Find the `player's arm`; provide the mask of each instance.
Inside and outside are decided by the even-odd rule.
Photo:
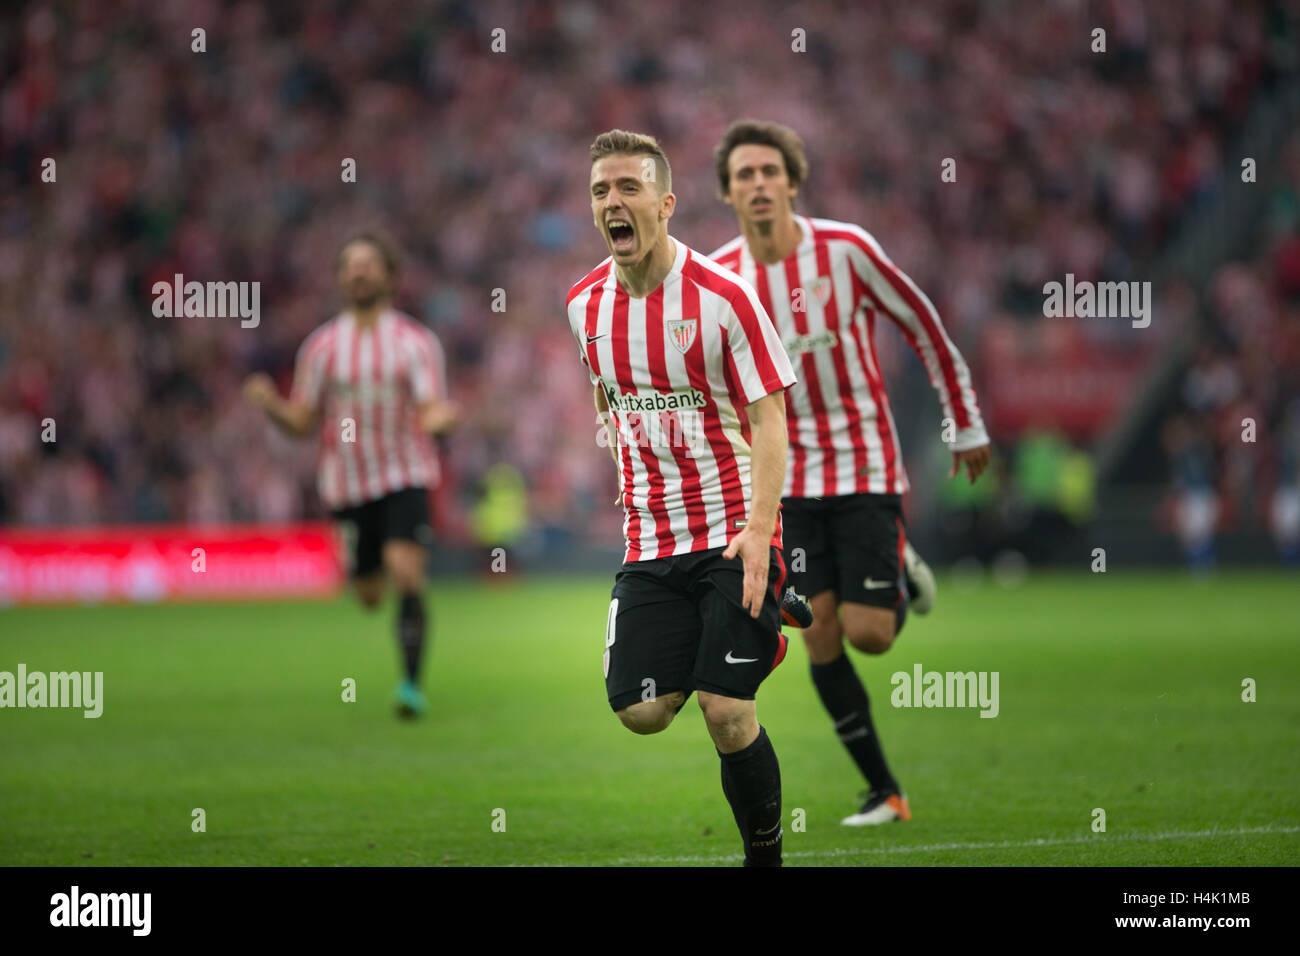
[[[743,606],[757,619],[765,599],[771,546],[785,475],[787,439],[784,390],[796,382],[795,374],[772,320],[767,314],[752,287],[742,279],[730,298],[731,309],[724,325],[727,354],[738,394],[733,393],[733,401],[743,401],[751,426],[751,498],[745,527],[728,545],[724,557],[741,556],[744,568]]]
[[[317,422],[317,410],[300,398],[292,397],[286,399],[280,395],[271,377],[265,373],[256,373],[249,376],[243,384],[243,394],[249,403],[261,409],[273,423],[285,433],[295,437],[307,437],[314,429]]]
[[[752,499],[745,527],[730,543],[724,553],[724,557],[731,558],[739,554],[744,565],[744,583],[742,605],[757,619],[764,601],[769,567],[771,539],[774,533],[785,475],[788,442],[784,393],[781,388],[745,406],[751,429],[751,479]]]
[[[430,329],[420,327],[415,338],[408,369],[409,383],[417,411],[419,426],[425,433],[434,436],[444,435],[459,424],[461,410],[458,404],[450,400],[447,393],[447,379],[445,355],[439,339]]]
[[[905,339],[920,357],[935,388],[945,416],[953,421],[957,430],[950,447],[953,457],[949,478],[955,477],[964,465],[972,485],[991,461],[990,443],[979,410],[968,366],[946,331],[934,306],[916,284],[894,264],[870,236],[862,231],[850,254],[850,260],[869,302],[898,325]]]

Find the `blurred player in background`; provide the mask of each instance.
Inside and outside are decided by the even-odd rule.
[[[729,126],[714,154],[721,198],[735,211],[742,234],[711,256],[749,281],[778,327],[783,344],[799,370],[799,382],[785,393],[791,452],[783,491],[784,543],[792,586],[811,600],[814,622],[804,632],[814,684],[839,736],[869,785],[861,810],[841,821],[850,826],[910,819],[907,798],[888,767],[870,715],[868,694],[844,652],[843,639],[862,652],[878,654],[888,650],[903,626],[909,605],[920,615],[930,611],[935,591],[933,574],[906,541],[901,503],[908,484],[873,340],[876,318],[882,315],[895,323],[926,366],[945,416],[953,421],[951,478],[965,465],[972,484],[989,464],[990,448],[965,361],[949,339],[930,300],[890,261],[872,236],[856,225],[795,215],[794,201],[809,172],[802,142],[794,131],[780,124],[743,120]]]
[[[431,436],[443,433],[455,424],[456,408],[447,398],[444,356],[438,338],[428,327],[390,306],[400,262],[395,244],[379,233],[361,233],[345,243],[338,256],[337,275],[347,308],[313,332],[298,351],[291,396],[285,400],[266,373],[253,374],[244,383],[244,396],[287,434],[303,438],[319,427],[318,489],[323,503],[340,524],[347,544],[356,592],[363,606],[375,609],[383,598],[385,575],[391,579],[400,603],[397,631],[406,676],[395,691],[398,715],[412,718],[428,710],[419,686],[420,663],[428,626],[423,594],[431,531],[428,499],[439,478],[439,462]]]
[[[627,550],[612,591],[606,627],[605,674],[609,704],[630,731],[647,735],[665,730],[695,690],[720,759],[722,787],[742,836],[747,867],[781,864],[781,786],[774,745],[756,719],[756,689],[784,656],[780,600],[784,574],[780,553],[779,501],[787,445],[783,393],[796,379],[774,328],[750,286],[667,234],[675,204],[668,161],[653,137],[616,130],[598,136],[591,147],[590,194],[594,223],[612,254],[567,293],[568,320],[591,378],[621,482]],[[747,413],[751,434],[743,432],[740,409]]]

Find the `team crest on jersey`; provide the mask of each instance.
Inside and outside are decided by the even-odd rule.
[[[816,298],[816,299],[824,308],[829,300],[831,292],[831,282],[829,278],[824,276],[819,276],[811,283],[805,287],[806,294]]]
[[[666,323],[666,334],[669,342],[682,354],[687,353],[696,340],[699,321],[697,317],[687,319],[671,320]]]

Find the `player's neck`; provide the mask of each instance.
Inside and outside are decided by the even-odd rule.
[[[797,249],[803,237],[799,224],[792,214],[776,220],[768,222],[742,222],[742,231],[748,248],[755,261],[764,264],[774,264],[784,261]]]
[[[619,283],[628,294],[636,298],[643,298],[659,287],[669,273],[675,260],[677,252],[675,242],[665,232],[649,253],[639,262],[626,267],[616,266],[616,276]]]
[[[354,305],[350,307],[350,311],[354,318],[359,328],[367,328],[375,324],[378,320],[389,308],[389,301],[381,300],[373,305],[365,308]]]

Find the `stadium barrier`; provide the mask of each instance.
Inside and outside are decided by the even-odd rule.
[[[336,532],[327,522],[280,525],[235,525],[211,527],[168,525],[0,530],[0,604],[115,603],[148,603],[191,600],[311,598],[336,594],[345,577]]]

